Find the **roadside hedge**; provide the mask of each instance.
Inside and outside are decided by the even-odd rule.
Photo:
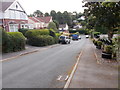
[[[28,39],[39,35],[49,35],[49,30],[47,29],[41,29],[39,30],[31,30],[27,31],[25,35]]]
[[[39,30],[31,30],[27,31],[25,35],[26,35],[27,39],[27,43],[33,46],[45,46],[54,44],[58,43],[58,37],[56,35],[55,31],[52,29],[47,30],[49,29],[41,29]]]
[[[19,33],[20,31],[25,37],[25,33],[30,29],[21,29],[23,28],[19,29]]]
[[[10,52],[14,52],[18,51],[26,49],[25,48],[25,38],[22,33],[18,32],[5,32],[3,29],[2,31],[2,35],[3,33],[2,38],[2,52],[5,53]]]
[[[45,46],[54,44],[55,42],[53,37],[48,35],[39,35],[31,38],[29,38],[28,43],[33,46]]]

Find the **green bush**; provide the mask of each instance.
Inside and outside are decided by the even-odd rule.
[[[60,33],[56,33],[56,36],[59,37],[62,35]]]
[[[39,30],[31,30],[27,31],[25,35],[28,39],[39,35],[49,35],[49,30],[47,29],[41,29]]]
[[[21,28],[20,30],[19,28],[19,32],[21,32],[25,37],[25,33],[30,29],[25,29]]]
[[[2,49],[3,52],[15,52],[16,51],[24,50],[25,49],[25,38],[22,33],[19,32],[7,32],[7,33],[5,32],[7,34],[7,40],[6,41],[3,41],[3,45],[2,46],[3,49]],[[6,44],[5,47],[4,44]],[[3,39],[5,39],[3,38]],[[3,36],[4,37],[4,36]]]
[[[106,53],[112,53],[113,51],[113,46],[111,45],[105,45],[104,50]]]
[[[34,37],[33,37],[28,40],[28,44],[32,45],[33,46],[44,46],[51,45],[55,43],[54,40],[55,39],[51,36],[47,35],[39,35]]]
[[[49,35],[53,37],[56,37],[55,31],[53,29],[49,29]]]
[[[97,41],[97,45],[100,46],[102,45],[102,41]]]
[[[2,28],[0,28],[1,36],[1,44],[2,52],[7,51],[7,48],[5,47],[10,47],[8,45],[9,41],[9,37],[7,33],[6,34],[6,30],[5,32]]]

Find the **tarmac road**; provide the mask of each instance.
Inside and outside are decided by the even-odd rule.
[[[46,49],[42,51],[33,53],[19,57],[18,58],[2,62],[2,87],[5,88],[63,88],[65,84],[66,81],[65,80],[66,76],[70,73],[74,64],[76,63],[77,57],[84,47],[84,46],[88,40],[88,39],[84,38],[86,37],[81,35],[82,39],[78,41],[72,41],[71,44],[67,44],[60,45],[56,47]]]

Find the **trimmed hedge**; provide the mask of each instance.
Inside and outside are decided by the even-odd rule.
[[[41,29],[39,30],[31,30],[27,31],[25,35],[28,39],[39,35],[49,35],[49,30],[47,29]]]
[[[49,29],[42,29],[38,30],[30,30],[26,32],[26,36],[28,40],[27,39],[27,43],[33,46],[44,46],[51,45],[57,43],[58,43],[58,36],[57,38],[55,31],[53,29],[47,30]]]
[[[48,35],[39,35],[34,37],[30,38],[29,37],[28,44],[35,46],[45,46],[54,44],[55,42],[53,37]]]
[[[9,52],[13,52],[23,50],[25,49],[25,38],[22,33],[18,32],[5,32],[3,29],[2,31],[3,35],[2,36],[2,41],[3,39],[2,44],[2,51],[5,53]]]
[[[19,33],[20,31],[25,37],[25,33],[30,29],[19,29]]]

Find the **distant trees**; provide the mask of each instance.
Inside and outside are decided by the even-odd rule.
[[[43,14],[40,10],[36,10],[33,14],[28,15],[29,17],[33,17],[33,16],[37,17],[46,16],[52,16],[53,21],[56,25],[58,29],[60,23],[61,24],[66,24],[66,23],[71,27],[75,26],[74,25],[73,20],[78,20],[78,18],[80,18],[83,14],[82,13],[72,12],[73,13],[65,11],[63,13],[59,11],[57,13],[55,10],[51,10],[50,15],[48,12],[44,13]]]
[[[44,15],[46,18],[46,16],[50,16],[49,13],[46,12]]]
[[[39,17],[43,16],[43,14],[40,10],[36,10],[33,14],[34,16]]]

